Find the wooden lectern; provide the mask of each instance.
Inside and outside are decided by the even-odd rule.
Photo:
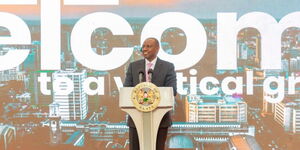
[[[137,109],[136,108],[133,103],[131,99],[131,95],[134,88],[132,87],[124,87],[120,89],[119,105],[121,109],[122,110],[129,114],[133,120],[135,124],[139,138],[140,149],[143,150],[155,150],[156,148],[156,143],[158,128],[161,121],[163,117],[168,111],[172,110],[174,104],[174,100],[173,89],[170,87],[158,87],[160,94],[160,101],[157,107],[153,110],[149,112],[143,112]]]

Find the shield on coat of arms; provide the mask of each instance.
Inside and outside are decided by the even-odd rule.
[[[148,82],[142,82],[134,87],[132,91],[131,98],[132,101],[135,107],[140,111],[144,112],[148,112],[152,111],[157,108],[157,107],[160,102],[160,93],[158,87],[152,83]]]

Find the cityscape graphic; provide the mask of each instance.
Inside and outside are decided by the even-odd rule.
[[[169,129],[166,146],[168,150],[176,149],[215,150],[296,150],[300,145],[300,98],[299,85],[295,83],[295,94],[289,94],[288,85],[284,86],[281,92],[285,95],[282,101],[275,103],[270,103],[265,96],[277,97],[280,93],[272,94],[264,92],[264,80],[269,77],[286,77],[283,82],[288,83],[288,77],[300,77],[300,29],[295,27],[284,29],[281,40],[281,69],[261,69],[261,34],[256,28],[244,28],[238,32],[236,44],[237,70],[223,70],[217,69],[217,26],[218,20],[211,15],[216,11],[221,11],[224,2],[210,1],[205,0],[201,3],[193,0],[171,2],[170,0],[137,2],[133,0],[125,0],[123,6],[104,6],[98,7],[76,6],[62,6],[61,33],[61,70],[41,70],[41,26],[36,6],[0,6],[0,11],[5,11],[17,14],[23,17],[31,32],[31,44],[23,45],[0,45],[0,56],[4,56],[10,51],[25,49],[29,49],[30,53],[24,62],[20,65],[11,69],[0,71],[0,150],[52,150],[56,149],[81,150],[129,149],[129,129],[126,123],[128,115],[119,108],[119,84],[124,82],[127,69],[129,63],[143,58],[140,51],[141,45],[141,35],[144,25],[157,13],[172,11],[185,11],[193,15],[203,24],[207,37],[207,41],[198,41],[207,43],[205,54],[199,62],[190,68],[178,71],[177,75],[185,79],[181,85],[181,90],[187,94],[177,94],[172,112],[173,125]],[[110,53],[114,47],[133,47],[133,52],[129,60],[120,67],[107,71],[97,71],[84,66],[72,54],[71,39],[72,30],[74,26],[82,16],[91,12],[103,10],[120,14],[124,12],[124,17],[131,27],[134,33],[133,35],[114,35],[108,28],[98,28],[91,34],[91,47],[95,54],[106,55]],[[242,84],[242,93],[227,94],[219,84],[209,83],[205,85],[207,89],[217,89],[217,93],[209,95],[202,92],[198,85],[202,79],[209,76],[223,82],[229,76],[235,79],[239,77],[246,79],[250,70],[253,76],[253,94],[246,94],[246,84]],[[185,32],[178,28],[169,28],[161,35],[160,50],[172,55],[181,54],[187,45]],[[230,5],[237,0],[229,0],[225,11],[235,11],[243,14],[254,9],[273,13],[276,18],[280,18],[288,12],[298,10],[293,6],[300,3],[295,0],[286,5],[289,9],[281,8],[282,1],[274,2],[273,7],[278,6],[278,11],[267,8],[260,8],[256,1],[245,11]],[[57,81],[60,87],[67,87],[67,81],[59,81],[61,77],[71,79],[73,86],[72,92],[66,95],[61,94],[55,90]],[[89,85],[90,89],[101,91],[97,94],[89,94],[84,89],[84,81],[91,76],[101,80],[100,85],[94,82]],[[194,11],[204,12],[198,8],[205,8],[199,4],[203,4],[212,9],[215,5],[215,10],[208,11],[206,15],[196,15]],[[10,31],[4,27],[0,27],[0,37],[10,36]],[[45,74],[49,80],[46,85],[41,85],[41,78]],[[228,84],[228,89],[236,89],[239,85],[232,83]],[[281,86],[277,83],[270,85],[273,90]],[[12,8],[23,8],[29,12],[16,10]],[[240,2],[238,6],[243,6],[248,4]],[[272,1],[261,2],[268,5]],[[188,2],[196,6],[187,6]],[[144,8],[145,14],[139,14]],[[141,7],[129,11],[136,6]],[[74,9],[74,14],[70,13]]]

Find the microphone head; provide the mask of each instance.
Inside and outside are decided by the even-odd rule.
[[[143,70],[140,70],[138,75],[139,77],[139,81],[140,83],[143,82],[144,77],[144,73],[145,74]]]
[[[147,73],[148,73],[148,82],[152,82],[153,69],[150,68]]]
[[[142,70],[140,70],[139,73],[140,74],[144,75],[144,71]]]
[[[148,74],[153,74],[153,69],[150,68],[148,71]]]

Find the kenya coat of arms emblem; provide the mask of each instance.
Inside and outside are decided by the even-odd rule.
[[[132,101],[135,107],[140,111],[144,112],[148,112],[152,111],[157,108],[157,107],[160,102],[160,93],[158,87],[152,83],[148,82],[142,82],[134,87],[132,91],[131,98]]]

